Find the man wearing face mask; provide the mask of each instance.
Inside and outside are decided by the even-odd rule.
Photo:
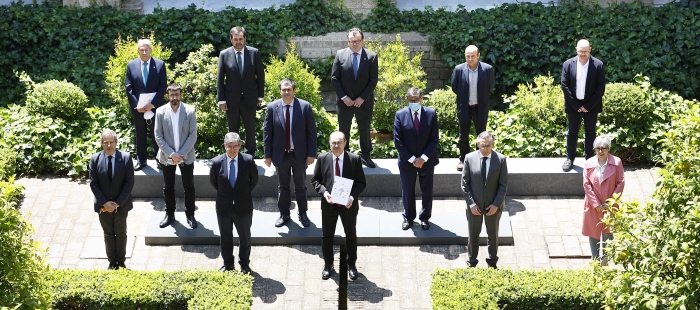
[[[423,106],[421,90],[415,87],[411,87],[406,94],[408,106],[396,112],[394,127],[394,142],[399,154],[398,159],[402,190],[402,197],[404,209],[402,229],[407,230],[411,227],[416,216],[415,186],[416,178],[418,176],[422,197],[422,208],[419,215],[422,230],[428,230],[430,226],[429,220],[431,216],[432,209],[434,168],[439,162],[437,147],[439,139],[437,115],[435,109]]]

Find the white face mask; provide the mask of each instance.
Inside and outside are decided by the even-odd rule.
[[[411,111],[416,111],[420,109],[421,104],[418,102],[409,102],[408,106]]]

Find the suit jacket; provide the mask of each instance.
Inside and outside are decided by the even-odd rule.
[[[344,152],[343,162],[343,166],[341,174],[342,177],[354,180],[350,194],[354,199],[350,210],[356,214],[359,210],[358,196],[366,188],[366,181],[361,161],[359,156],[348,152]],[[318,194],[322,195],[327,191],[332,194],[332,188],[334,183],[335,173],[334,156],[331,151],[320,155],[317,161],[311,183]],[[327,212],[339,206],[330,204],[322,197],[321,204],[322,211]]]
[[[230,47],[220,52],[218,61],[217,92],[218,102],[225,101],[229,107],[238,107],[242,97],[246,104],[251,107],[257,107],[258,99],[264,96],[265,75],[264,68],[259,51],[255,47],[244,46],[243,50],[244,66],[243,77],[239,73],[235,48]]]
[[[139,113],[136,109],[139,97],[143,93],[156,93],[151,103],[157,108],[163,105],[164,101],[164,95],[167,88],[166,67],[163,61],[155,58],[151,57],[149,67],[147,85],[144,86],[142,72],[142,62],[140,58],[135,59],[129,62],[126,70],[125,83],[127,96],[130,106],[131,113]]]
[[[228,167],[226,163],[227,154],[225,153],[214,158],[210,170],[210,184],[217,190],[216,201],[216,210],[217,216],[224,217],[230,217],[234,210],[240,216],[250,214],[253,210],[252,192],[258,181],[258,170],[253,158],[251,155],[239,152],[237,157],[238,163],[238,167],[236,173],[236,182],[234,187],[231,187],[228,176]]]
[[[195,153],[194,146],[197,140],[197,122],[194,108],[181,102],[179,109],[179,121],[180,131],[179,136],[180,140],[178,153],[184,156],[184,163],[189,165],[195,162]],[[168,159],[175,151],[175,143],[172,128],[171,115],[173,111],[169,103],[157,109],[155,119],[155,138],[158,145],[159,149],[156,159],[162,164],[166,164]]]
[[[348,96],[352,101],[359,97],[365,101],[362,106],[372,107],[374,102],[374,90],[378,81],[378,58],[376,53],[364,48],[361,51],[357,78],[355,78],[352,63],[352,52],[349,47],[338,51],[334,60],[331,76],[331,80],[338,98],[338,104],[342,103],[341,98]]]
[[[578,57],[571,58],[564,62],[562,70],[561,83],[561,87],[564,94],[565,104],[565,113],[577,113],[578,109],[583,106],[589,113],[598,113],[602,112],[602,98],[604,94],[606,82],[604,66],[603,62],[592,56],[589,56],[588,69],[584,99],[580,100],[576,98],[576,83],[577,65]]]
[[[295,153],[298,164],[305,165],[307,157],[316,157],[317,153],[317,131],[315,118],[313,111],[309,102],[295,97],[292,103],[291,136],[294,146]],[[278,99],[268,105],[263,128],[264,152],[265,158],[271,158],[275,166],[280,166],[284,158],[284,154],[286,146],[286,137],[285,118],[286,108],[282,99]]]
[[[503,210],[507,189],[508,173],[505,155],[492,151],[490,158],[490,166],[487,175],[487,179],[485,184],[481,174],[481,161],[479,155],[479,149],[466,155],[462,175],[462,189],[468,206],[475,204],[478,206],[482,213],[486,213],[486,208],[490,205],[494,205]]]
[[[414,167],[408,161],[413,155],[417,158],[424,154],[429,158],[425,165],[430,166],[436,166],[439,162],[437,148],[439,141],[438,118],[435,109],[429,107],[421,106],[419,129],[418,135],[416,134],[413,119],[413,112],[407,107],[396,112],[394,126],[394,140],[395,146],[398,151],[398,164],[400,168],[407,168]]]
[[[113,201],[119,205],[118,212],[127,212],[133,208],[131,192],[134,185],[134,166],[130,154],[117,149],[114,155],[113,174],[113,178],[110,183],[107,173],[108,169],[107,156],[103,151],[93,154],[90,161],[89,168],[90,187],[95,197],[94,202],[94,208],[95,212],[99,212],[103,205],[109,201]]]
[[[469,118],[469,80],[468,76],[469,66],[466,62],[456,66],[452,74],[451,81],[451,89],[457,96],[456,102],[457,106],[457,115],[460,122],[467,122]],[[495,74],[491,65],[483,62],[478,62],[477,97],[477,107],[478,119],[484,122],[487,118],[490,107],[489,95],[495,86]]]
[[[625,185],[624,170],[622,162],[618,157],[608,154],[607,165],[601,181],[596,167],[598,165],[596,156],[588,159],[584,164],[583,181],[583,185],[585,194],[584,205],[584,212],[582,230],[582,235],[600,239],[602,233],[610,233],[609,229],[606,225],[602,224],[603,212],[598,212],[595,208],[603,203],[615,193],[622,194]]]

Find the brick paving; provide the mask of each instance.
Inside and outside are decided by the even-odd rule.
[[[22,178],[16,182],[26,187],[20,209],[23,214],[28,215],[36,230],[35,238],[48,248],[47,255],[48,262],[53,268],[104,269],[108,264],[104,252],[101,227],[92,208],[93,196],[86,181],[73,181],[63,178],[44,177],[40,178]],[[431,309],[430,291],[431,275],[436,268],[450,269],[466,267],[466,247],[461,245],[443,246],[359,246],[357,267],[360,274],[357,281],[349,281],[348,309]],[[510,215],[515,245],[499,247],[499,267],[514,269],[571,269],[588,268],[590,252],[587,239],[580,235],[583,197],[519,196],[507,198],[506,208]],[[338,309],[338,273],[325,282],[319,277],[323,266],[320,246],[252,246],[251,266],[255,280],[253,288],[253,309]],[[144,236],[151,213],[164,211],[164,199],[137,199],[128,218],[128,244],[126,265],[133,270],[145,270],[218,269],[222,264],[218,246],[146,246]],[[655,169],[627,169],[624,199],[638,199],[642,204],[650,198],[656,184]],[[402,207],[399,197],[361,198],[361,212],[391,212],[395,215],[400,226]],[[455,212],[464,210],[465,204],[460,196],[434,200],[434,212]],[[276,198],[255,199],[256,210],[263,212],[276,212]],[[214,200],[197,200],[197,210],[214,212]],[[321,211],[319,197],[310,197],[309,210]],[[482,246],[479,253],[480,267],[485,267],[486,246]],[[183,199],[178,199],[178,212],[184,212]],[[338,246],[336,247],[335,268],[339,270]]]

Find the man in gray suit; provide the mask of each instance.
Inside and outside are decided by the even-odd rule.
[[[378,81],[378,58],[376,53],[363,48],[364,36],[361,30],[357,28],[351,28],[347,36],[348,47],[337,52],[332,69],[331,80],[337,95],[337,109],[339,129],[350,141],[350,130],[353,117],[356,116],[360,140],[361,155],[362,163],[370,168],[377,167],[370,157],[372,149],[370,130],[373,112],[374,98],[374,90]],[[345,150],[348,151],[348,145]]]
[[[159,151],[156,157],[159,167],[163,174],[164,182],[163,194],[166,206],[166,214],[160,225],[161,229],[168,226],[175,220],[174,215],[176,204],[174,190],[176,167],[180,167],[184,191],[187,223],[193,229],[197,227],[197,223],[194,217],[195,205],[195,191],[193,177],[195,154],[194,146],[197,139],[197,122],[194,108],[181,102],[181,87],[174,83],[167,87],[167,94],[169,101],[169,105],[164,105],[157,109],[155,119],[155,137],[159,147]]]
[[[498,255],[497,257],[499,223],[505,202],[507,187],[508,172],[505,155],[493,151],[495,140],[491,132],[485,131],[477,135],[477,144],[478,150],[465,155],[464,168],[462,174],[462,188],[467,204],[466,215],[468,222],[468,264],[471,268],[478,264],[479,236],[484,221],[488,237],[488,247],[489,257],[485,260],[490,268],[497,268]]]
[[[217,92],[220,110],[226,111],[229,132],[239,132],[241,117],[243,120],[246,138],[245,143],[246,153],[254,157],[256,149],[256,131],[255,126],[257,109],[262,103],[265,79],[264,67],[258,49],[246,45],[246,30],[242,27],[236,26],[230,29],[230,39],[233,46],[220,52],[218,61]]]
[[[109,262],[109,269],[126,268],[125,261],[127,238],[127,221],[128,211],[133,208],[131,193],[134,185],[134,166],[129,153],[117,150],[117,137],[115,132],[106,128],[101,135],[101,143],[104,151],[93,154],[91,158],[89,167],[90,187],[95,197],[94,204],[94,209],[99,215],[99,220],[104,232],[105,249]]]

